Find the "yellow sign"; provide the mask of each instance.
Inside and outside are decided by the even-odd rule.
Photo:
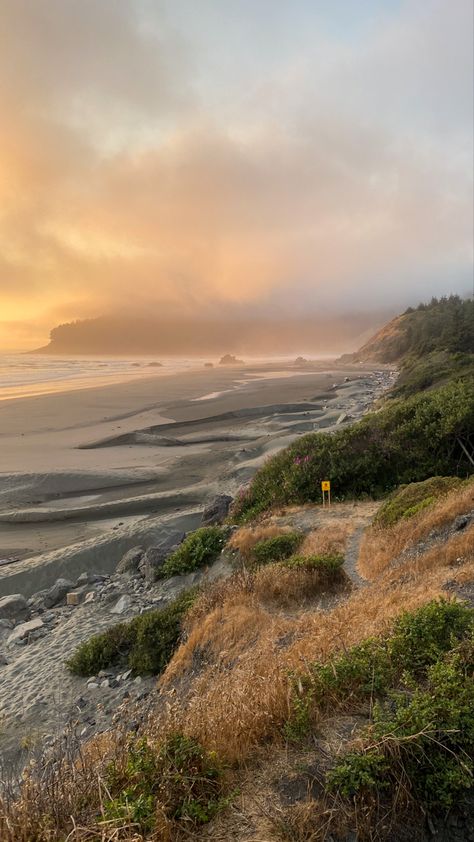
[[[328,491],[329,493],[330,489],[330,481],[322,481],[321,486],[323,492]]]

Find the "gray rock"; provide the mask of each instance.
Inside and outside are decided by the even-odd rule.
[[[0,666],[8,665],[8,660],[1,652],[0,655]]]
[[[101,574],[83,572],[78,578],[76,583],[76,587],[80,587],[84,585],[91,584],[98,584],[105,581],[107,577]]]
[[[74,584],[69,580],[60,578],[55,583],[46,593],[43,600],[46,608],[52,608],[65,600],[68,592],[74,588]]]
[[[461,531],[467,526],[470,521],[470,517],[467,515],[462,515],[455,518],[453,526],[456,531]]]
[[[226,518],[233,500],[231,496],[223,494],[218,496],[208,505],[204,509],[200,525],[205,526],[223,523]]]
[[[42,628],[44,624],[40,618],[36,618],[18,625],[13,630],[8,639],[9,644],[29,637],[30,634]]]
[[[145,549],[140,546],[129,549],[118,563],[116,570],[117,574],[129,574],[138,573],[139,565],[145,553]]]
[[[186,535],[182,533],[177,540],[176,536],[165,541],[161,545],[149,547],[142,558],[139,565],[139,569],[142,575],[148,583],[154,582],[159,576],[159,572],[167,559],[182,542]]]
[[[0,618],[8,620],[22,620],[27,619],[30,615],[30,611],[25,597],[20,594],[14,594],[0,598]]]
[[[111,614],[122,614],[130,608],[131,604],[131,598],[126,594],[121,596],[115,605],[111,610]]]

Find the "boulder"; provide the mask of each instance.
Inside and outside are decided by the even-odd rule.
[[[9,644],[29,637],[30,634],[35,631],[42,628],[44,624],[40,618],[36,618],[29,621],[17,625],[7,640]]]
[[[66,600],[67,593],[74,588],[74,584],[70,580],[59,578],[55,583],[44,595],[43,601],[46,608],[51,608]]]
[[[145,553],[145,549],[140,546],[132,548],[126,552],[117,565],[116,570],[116,574],[129,574],[138,573],[139,565]]]
[[[174,536],[158,546],[149,547],[146,551],[139,565],[139,569],[142,575],[149,584],[157,580],[159,571],[167,559],[182,542],[186,535],[183,533],[177,538]]]
[[[110,613],[115,614],[122,614],[130,608],[131,604],[131,598],[125,594],[120,597],[113,608],[112,608]]]
[[[27,619],[30,615],[30,610],[27,602],[24,596],[20,594],[13,594],[0,598],[0,618],[8,620],[22,620]]]
[[[105,581],[108,577],[104,575],[95,573],[83,572],[78,578],[76,583],[76,587],[80,587],[84,585],[91,584],[99,584]]]
[[[233,501],[233,497],[223,494],[218,496],[208,505],[204,509],[201,521],[201,526],[207,526],[222,523],[228,515],[229,509]]]

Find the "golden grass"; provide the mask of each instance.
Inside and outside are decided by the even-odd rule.
[[[321,839],[318,828],[319,804],[282,812],[268,789],[268,800],[259,805],[252,802],[255,765],[261,757],[266,776],[271,774],[269,755],[284,757],[282,727],[291,709],[292,673],[304,673],[315,660],[323,662],[367,637],[382,634],[403,611],[412,610],[446,593],[443,585],[453,580],[461,584],[474,582],[474,525],[419,555],[408,556],[394,568],[382,562],[377,580],[343,598],[329,610],[299,610],[291,616],[282,609],[302,605],[312,587],[318,595],[325,584],[276,564],[253,571],[241,570],[225,581],[219,581],[202,593],[186,619],[186,638],[173,657],[159,683],[160,703],[146,727],[149,738],[158,742],[176,729],[199,740],[206,748],[216,750],[224,761],[240,765],[242,780],[250,774],[251,783],[241,802],[242,815],[232,806],[230,820],[225,814],[198,835],[186,830],[185,838],[226,840],[231,838],[280,839],[279,818],[297,841]],[[143,839],[130,828],[120,832],[99,823],[101,767],[109,751],[120,753],[120,740],[115,748],[113,734],[91,742],[72,763],[69,755],[57,774],[26,781],[22,798],[14,809],[0,800],[0,837],[3,842],[88,842],[137,841]],[[413,527],[412,542],[447,523],[471,506],[472,487],[452,495],[403,526]],[[305,540],[305,554],[341,550],[354,524],[334,524],[311,532]],[[240,530],[238,551],[251,552],[252,542],[271,535],[262,528]],[[164,841],[184,838],[165,822],[151,839]],[[83,816],[83,805],[88,803],[89,819],[83,819],[85,827],[71,826],[71,816]],[[248,834],[258,828],[262,835],[230,835],[235,828],[248,822]],[[366,538],[368,552],[370,539],[378,549],[380,536],[371,528]],[[45,826],[42,816],[50,814],[53,805],[52,828]],[[270,527],[272,537],[290,528]],[[250,772],[244,771],[248,762],[253,766]],[[400,536],[401,544],[409,538]]]
[[[241,527],[233,534],[227,546],[231,549],[239,552],[244,560],[250,559],[253,549],[258,542],[289,533],[293,531],[289,526],[267,525],[259,525],[252,527]]]
[[[306,537],[297,555],[307,556],[323,554],[344,554],[349,536],[353,530],[353,526],[346,521],[339,521],[312,531]]]
[[[432,506],[423,510],[412,518],[402,520],[390,528],[374,526],[370,527],[365,533],[361,545],[358,563],[358,569],[363,577],[372,580],[379,576],[404,552],[426,537],[433,531],[441,530],[453,522],[456,517],[470,511],[474,506],[474,480],[470,480],[462,489],[455,489]]]
[[[170,719],[158,719],[157,729],[170,725],[195,736],[207,746],[216,750],[231,762],[245,760],[265,740],[278,738],[288,711],[290,682],[289,675],[292,671],[305,671],[306,665],[316,661],[327,661],[336,653],[357,643],[370,636],[384,633],[396,617],[405,610],[413,610],[425,603],[444,594],[443,584],[462,575],[462,581],[474,581],[474,560],[470,548],[472,529],[463,534],[456,534],[441,552],[431,551],[384,573],[375,583],[355,592],[329,611],[305,611],[292,618],[273,613],[261,604],[255,594],[229,584],[220,591],[222,602],[205,617],[197,619],[188,639],[176,653],[161,681],[162,694],[171,701]],[[179,685],[180,705],[172,705],[174,686]],[[452,567],[458,557],[463,559],[462,567]],[[200,670],[194,666],[203,652]],[[182,689],[185,683],[188,688],[183,702]]]

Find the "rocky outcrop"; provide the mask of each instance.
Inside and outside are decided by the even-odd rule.
[[[233,501],[233,497],[223,494],[217,496],[213,501],[206,506],[203,512],[201,523],[201,526],[206,526],[220,524],[226,519],[231,505]]]
[[[159,572],[167,559],[182,542],[186,535],[182,533],[177,540],[175,536],[159,545],[150,547],[145,552],[139,564],[139,571],[148,583],[154,583],[159,577]]]
[[[244,365],[243,361],[230,354],[226,354],[219,360],[219,365]]]
[[[136,574],[139,569],[140,562],[141,562],[145,553],[145,549],[140,546],[132,548],[126,552],[119,562],[116,569],[116,573],[120,575],[123,574]]]
[[[13,594],[11,595],[0,598],[0,619],[11,620],[25,620],[30,616],[30,611],[26,599],[20,594]]]
[[[69,591],[74,589],[74,583],[69,580],[60,578],[55,583],[51,588],[44,593],[43,602],[46,608],[51,608],[59,604],[65,600],[68,592]]]

